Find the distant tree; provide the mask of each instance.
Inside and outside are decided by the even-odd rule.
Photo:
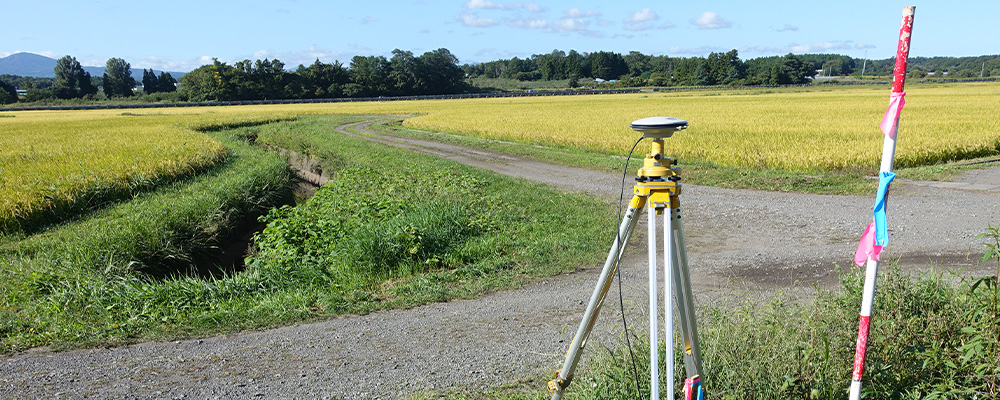
[[[177,80],[173,78],[169,72],[161,72],[157,80],[158,87],[157,92],[175,92],[177,89]]]
[[[609,52],[597,52],[589,55],[591,71],[593,77],[609,80],[617,79],[624,75],[628,74],[629,68],[624,59],[620,54]]]
[[[143,89],[144,93],[149,94],[155,93],[160,91],[160,86],[159,81],[155,73],[152,69],[147,70],[143,68],[143,76],[142,81]]]
[[[103,86],[105,95],[109,97],[129,97],[133,95],[133,89],[136,83],[131,74],[131,65],[123,59],[119,58],[111,58],[107,60],[105,72],[103,76]]]
[[[234,84],[236,74],[234,68],[214,58],[213,63],[199,67],[181,76],[179,89],[181,96],[192,101],[225,100],[234,100],[236,95]]]
[[[784,58],[784,69],[790,82],[787,83],[798,84],[808,83],[811,78],[815,77],[816,72],[813,64],[804,62],[798,57],[789,52]]]
[[[663,73],[659,72],[652,72],[647,82],[650,86],[670,86],[670,78]]]
[[[441,48],[425,53],[419,57],[418,70],[418,80],[424,84],[417,86],[421,94],[440,94],[457,93],[462,90],[463,84],[464,73],[458,66],[458,60],[447,48]]]
[[[566,53],[558,50],[553,50],[551,53],[542,55],[535,56],[535,63],[543,80],[551,80],[566,79],[568,75],[565,68]]]
[[[570,50],[567,54],[563,64],[565,73],[567,77],[572,77],[574,76],[578,78],[587,76],[588,78],[590,75],[590,69],[585,57],[574,50]]]
[[[58,59],[54,70],[56,81],[52,88],[51,93],[56,97],[64,99],[78,98],[96,94],[98,89],[92,82],[90,74],[84,70],[78,61],[73,57],[68,55]]]
[[[349,82],[348,72],[339,61],[329,64],[322,63],[318,58],[315,62],[307,67],[301,65],[296,69],[296,74],[302,78],[302,82],[304,89],[304,96],[307,98],[330,98],[343,96],[343,85]]]
[[[709,64],[709,60],[704,60],[698,64],[695,75],[694,81],[694,85],[698,86],[702,86],[713,85],[716,83],[713,78]]]
[[[0,104],[9,104],[17,102],[18,100],[16,89],[13,85],[7,83],[7,82],[0,80]]]
[[[389,60],[388,83],[390,87],[390,93],[394,95],[411,95],[425,90],[429,83],[417,76],[422,74],[423,67],[412,52],[395,49],[392,51],[393,57]]]
[[[575,74],[574,74],[569,77],[569,80],[567,84],[569,88],[575,88],[580,86],[579,83],[579,76]]]
[[[975,71],[967,69],[964,69],[949,75],[951,76],[959,78],[968,78],[979,77],[979,71]]]
[[[387,93],[388,83],[389,62],[384,56],[356,56],[352,58],[349,71],[351,80],[355,86],[351,86],[345,85],[345,94],[354,97],[366,97],[375,96]]]
[[[634,76],[640,76],[644,74],[651,73],[651,57],[643,54],[637,51],[631,51],[626,55],[623,58],[628,68],[628,73]]]

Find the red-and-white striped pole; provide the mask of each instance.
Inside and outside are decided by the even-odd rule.
[[[882,129],[885,134],[880,170],[880,194],[876,197],[884,201],[887,194],[882,190],[887,191],[888,185],[894,175],[892,171],[898,130],[899,114],[903,104],[904,87],[915,6],[910,6],[903,9],[902,19],[896,56],[890,106],[883,120]],[[849,399],[854,400],[860,399],[861,384],[869,334],[870,319],[875,290],[879,259],[883,243],[874,243],[874,230],[871,225],[862,239],[856,259],[863,254],[864,248],[868,246],[865,279],[851,385]],[[880,206],[877,199],[876,212]],[[884,202],[882,205],[884,214]],[[884,233],[886,227],[882,227]]]

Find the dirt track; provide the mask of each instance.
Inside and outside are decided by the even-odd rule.
[[[237,335],[167,343],[146,343],[110,349],[93,349],[54,353],[43,349],[0,358],[0,398],[398,398],[420,390],[459,387],[472,390],[498,385],[526,376],[549,375],[558,368],[603,260],[596,260],[581,272],[547,279],[519,290],[492,294],[476,300],[450,302]],[[793,291],[816,282],[826,286],[835,283],[834,264],[849,265],[862,229],[871,218],[872,196],[826,196],[723,189],[685,184],[682,202],[691,272],[698,300],[704,302],[733,289],[749,288],[758,296],[767,296],[771,289]],[[944,264],[972,266],[979,250],[971,241],[989,225],[1000,225],[1000,166],[968,173],[958,183],[894,182],[889,212],[892,240],[889,256],[899,256],[901,266],[910,270]],[[369,139],[422,151],[503,173],[613,200],[618,198],[621,176],[525,160],[511,156],[431,142],[382,136],[369,131]],[[645,248],[641,237],[632,240],[623,269],[625,300],[645,304]],[[616,335],[609,330],[621,325],[616,307],[608,306],[592,338],[610,342]],[[632,308],[633,324],[644,311]],[[367,122],[354,126],[364,132]]]

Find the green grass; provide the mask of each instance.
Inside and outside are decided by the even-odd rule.
[[[295,268],[311,276],[319,285],[332,288],[318,307],[329,312],[361,312],[455,298],[470,298],[484,292],[513,287],[524,282],[526,276],[559,274],[591,263],[604,246],[602,231],[614,226],[612,207],[583,195],[561,193],[540,184],[502,176],[424,154],[385,146],[334,132],[334,126],[361,119],[355,117],[303,117],[300,122],[276,124],[251,129],[258,142],[311,154],[335,172],[335,178],[303,206],[275,210],[264,219],[270,224],[256,239],[261,252],[252,262],[266,267]],[[565,213],[565,207],[571,207],[580,212]]]
[[[591,264],[608,239],[603,233],[614,226],[612,206],[582,195],[561,193],[550,188],[336,133],[338,117],[307,117],[297,120],[228,130],[215,134],[232,153],[225,164],[217,170],[171,185],[32,236],[7,238],[0,249],[0,352],[7,353],[41,345],[63,348],[218,334],[444,300],[475,297],[483,293],[518,286],[537,276],[558,274]],[[289,180],[287,166],[278,154],[262,152],[231,138],[257,138],[258,142],[275,143],[282,134],[306,139],[319,156],[335,155],[334,181],[303,206],[279,208],[266,215],[268,227],[259,237],[260,249],[247,260],[246,270],[205,276],[184,273],[249,209],[267,209],[276,199],[252,194],[283,193]]]
[[[61,347],[125,342],[166,332],[199,329],[189,310],[190,304],[199,304],[190,297],[217,280],[188,275],[250,214],[263,211],[290,198],[288,187],[290,172],[281,157],[254,149],[217,133],[230,153],[226,162],[209,172],[138,195],[131,201],[111,206],[30,236],[6,237],[0,248],[0,351],[9,352],[44,345]]]
[[[985,247],[981,261],[993,274],[979,277],[966,271],[909,274],[892,267],[880,274],[872,319],[862,392],[863,399],[996,399],[1000,394],[1000,227],[991,227],[977,239]],[[850,384],[864,275],[863,269],[852,268],[841,272],[839,289],[816,291],[815,301],[802,302],[780,293],[770,300],[751,299],[736,292],[732,298],[745,298],[736,304],[710,305],[698,311],[704,385],[711,399],[845,399]],[[633,331],[633,349],[638,367],[635,371],[625,344],[615,348],[587,348],[587,366],[578,372],[563,398],[580,400],[613,399],[641,399],[649,397],[649,371],[648,338]],[[550,376],[528,376],[483,393],[473,393],[461,388],[415,394],[412,399],[549,399],[545,385]],[[684,376],[682,353],[675,350],[675,393],[681,393]],[[666,350],[661,345],[659,356],[662,364]],[[675,344],[681,339],[675,332]]]

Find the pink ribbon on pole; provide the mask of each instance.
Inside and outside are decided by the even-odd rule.
[[[884,249],[884,247],[877,244],[876,242],[875,221],[873,220],[867,227],[859,243],[854,259],[855,264],[860,267],[864,265],[868,258],[878,261],[880,261],[880,254]]]
[[[890,97],[890,104],[884,115],[883,119],[880,126],[882,132],[894,139],[896,134],[898,119],[902,109],[905,104],[905,92],[898,92],[892,91]]]

